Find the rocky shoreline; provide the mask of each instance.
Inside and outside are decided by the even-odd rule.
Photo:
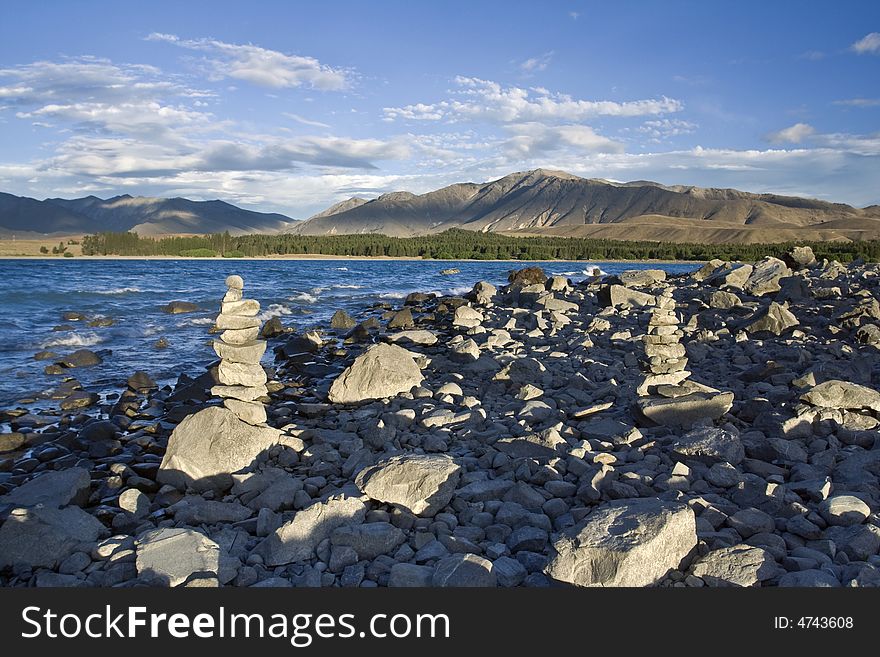
[[[381,303],[352,318],[340,310],[325,330],[296,334],[273,320],[257,332],[259,303],[241,300],[241,280],[231,276],[214,349],[222,359],[201,376],[160,389],[145,372],[134,373],[117,399],[101,401],[66,381],[63,414],[34,414],[19,410],[2,413],[14,431],[0,437],[0,586],[675,586],[880,586],[880,266],[816,261],[809,249],[795,249],[784,261],[770,257],[749,264],[712,261],[692,274],[669,276],[659,269],[573,281],[530,267],[513,273],[503,289],[481,281],[464,298],[412,293],[400,308]],[[254,365],[265,347],[258,337],[268,340],[276,358],[264,377]],[[95,362],[84,349],[55,364],[59,371]]]

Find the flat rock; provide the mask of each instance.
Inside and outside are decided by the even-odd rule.
[[[429,517],[434,515],[447,505],[455,493],[459,480],[461,468],[452,458],[442,455],[409,454],[389,457],[361,470],[355,478],[355,483],[362,492],[370,498],[381,502],[398,506],[416,515]]]
[[[581,522],[559,534],[553,545],[552,557],[545,570],[548,576],[556,580],[586,587],[601,586],[646,586],[656,583],[671,569],[675,569],[697,544],[696,523],[693,511],[684,504],[652,498],[621,499],[598,508]]]
[[[25,483],[19,486],[9,493],[0,497],[0,510],[16,507],[33,507],[41,504],[46,507],[57,508],[72,504],[82,505],[88,502],[91,482],[89,472],[83,468],[76,467],[63,470],[43,472]]]
[[[261,361],[262,357],[265,352],[267,343],[261,340],[257,340],[240,344],[231,344],[218,340],[214,340],[212,344],[215,352],[220,358],[230,362],[250,364],[257,364]]]
[[[424,377],[410,352],[398,346],[380,343],[373,346],[356,358],[354,362],[335,379],[329,390],[328,398],[333,403],[345,404],[392,397],[409,390],[423,381]]]
[[[198,311],[201,308],[196,304],[190,302],[180,301],[173,301],[162,307],[162,311],[169,314],[180,314]]]
[[[695,393],[669,399],[650,399],[640,402],[641,411],[647,418],[663,426],[689,428],[698,422],[706,419],[716,421],[732,408],[734,397],[733,393],[729,392],[721,393]]]
[[[840,380],[830,380],[816,386],[801,396],[802,400],[813,405],[828,408],[855,410],[871,410],[880,414],[880,392],[868,387]]]
[[[208,576],[217,576],[220,570],[221,552],[219,545],[200,532],[185,528],[164,528],[156,530],[149,530],[138,537],[136,544],[136,565],[139,578],[153,585],[175,587],[186,582],[195,575]]]
[[[366,515],[366,506],[359,498],[339,495],[313,504],[297,512],[293,519],[282,526],[256,546],[254,552],[262,557],[266,565],[275,566],[308,560],[313,557],[318,544],[330,536],[336,528],[346,525],[354,525],[362,523]]]
[[[20,564],[36,567],[54,568],[60,562],[75,552],[80,551],[90,552],[95,541],[110,534],[104,525],[93,516],[75,506],[69,506],[62,509],[39,507],[12,510],[0,529],[0,569]]]
[[[475,554],[466,553],[452,555],[439,560],[436,565],[432,578],[432,586],[437,587],[495,587],[497,583],[492,562]]]
[[[631,289],[622,285],[612,284],[601,289],[598,294],[600,303],[604,306],[617,307],[643,307],[656,305],[656,297],[646,293]]]
[[[230,474],[243,471],[252,466],[257,456],[278,442],[280,431],[269,427],[257,427],[242,421],[229,409],[217,407],[209,407],[185,418],[172,433],[157,475],[157,481],[183,489],[191,485],[198,489],[213,488],[228,488],[232,482]]]
[[[455,309],[452,323],[454,327],[461,328],[473,328],[482,324],[484,317],[480,312],[469,306],[463,305]]]
[[[429,346],[436,344],[438,340],[436,333],[426,330],[406,330],[393,333],[386,336],[389,341],[393,343],[402,342],[409,342],[415,344]]]
[[[231,362],[223,360],[218,367],[218,378],[220,383],[227,386],[238,386],[253,387],[257,388],[265,385],[268,379],[265,370],[258,364],[252,364]]]
[[[186,496],[180,501],[168,508],[174,515],[176,522],[188,525],[195,525],[239,522],[248,518],[252,515],[253,511],[237,502],[226,502],[215,500],[207,500],[199,496]]]
[[[712,551],[695,562],[692,568],[692,573],[703,580],[707,585],[715,587],[751,587],[760,586],[762,582],[774,578],[783,572],[770,553],[761,548],[742,545],[737,545]]]
[[[791,272],[787,265],[781,260],[772,256],[768,256],[755,263],[753,270],[746,282],[744,288],[747,293],[757,296],[762,296],[766,294],[780,291],[781,287],[779,283],[780,279],[791,275]]]
[[[356,525],[344,525],[336,528],[330,536],[331,544],[335,546],[350,547],[355,550],[359,559],[364,560],[371,560],[383,554],[387,554],[406,540],[406,535],[398,528],[387,522],[372,522]]]

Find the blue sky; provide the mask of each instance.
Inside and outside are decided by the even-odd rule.
[[[219,198],[253,209],[282,212],[299,219],[351,195],[370,197],[393,190],[423,192],[454,182],[487,180],[538,167],[563,169],[586,177],[723,187],[815,197],[862,206],[880,202],[880,3],[840,2],[456,2],[22,2],[5,0],[0,5],[0,190],[34,197],[130,194]]]

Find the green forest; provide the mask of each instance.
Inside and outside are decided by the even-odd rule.
[[[406,238],[399,238],[373,234],[318,236],[257,234],[232,236],[228,233],[189,237],[145,238],[131,232],[103,232],[84,237],[82,245],[83,255],[226,257],[256,257],[277,255],[318,254],[339,256],[396,257],[461,260],[646,260],[705,260],[713,258],[728,260],[756,260],[766,255],[782,256],[796,243],[706,245],[681,243],[622,241],[553,237],[517,237],[452,229],[434,235]],[[819,259],[826,258],[846,262],[859,258],[871,262],[880,261],[880,240],[853,242],[806,242],[797,244],[810,246]]]

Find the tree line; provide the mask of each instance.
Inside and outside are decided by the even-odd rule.
[[[460,260],[698,260],[717,258],[728,260],[757,260],[766,255],[781,256],[796,245],[810,246],[817,257],[849,262],[858,258],[871,262],[880,262],[880,240],[849,242],[795,242],[763,244],[704,244],[549,237],[512,237],[495,233],[482,233],[457,229],[451,229],[437,234],[406,238],[391,237],[375,234],[316,236],[289,234],[272,235],[258,234],[231,236],[229,232],[187,237],[142,237],[132,232],[102,232],[84,237],[82,247],[83,255],[164,256],[194,255],[204,257],[260,257],[276,255],[316,254],[337,256],[396,257]]]

